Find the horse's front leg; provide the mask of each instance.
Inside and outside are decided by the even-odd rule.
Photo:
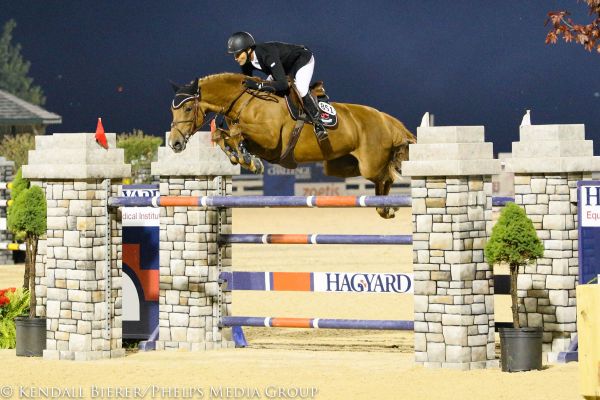
[[[264,171],[264,166],[261,160],[257,157],[253,155],[247,150],[245,144],[241,140],[238,146],[240,157],[240,165],[252,172],[256,174],[262,174]]]
[[[215,140],[216,143],[227,156],[232,164],[236,165],[240,163],[239,155],[237,151],[225,140],[223,139],[218,139],[220,140]]]

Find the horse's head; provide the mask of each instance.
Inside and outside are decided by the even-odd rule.
[[[201,107],[201,90],[199,84],[199,78],[181,87],[174,86],[175,94],[171,107],[173,118],[169,139],[169,146],[177,153],[183,151],[189,138],[204,124],[205,114]]]

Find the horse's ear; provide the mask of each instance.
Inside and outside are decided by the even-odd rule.
[[[175,93],[179,90],[181,86],[177,84],[170,80],[169,81],[169,82],[171,85]]]

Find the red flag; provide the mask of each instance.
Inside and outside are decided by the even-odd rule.
[[[105,149],[108,149],[108,144],[104,129],[101,120],[101,118],[98,118],[98,121],[95,136],[96,141],[99,145]]]

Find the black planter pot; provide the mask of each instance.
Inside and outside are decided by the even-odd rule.
[[[16,329],[16,355],[18,356],[41,357],[46,346],[46,318],[37,318],[31,319],[27,317],[19,317],[15,319]]]
[[[511,372],[538,370],[542,369],[542,330],[540,326],[535,328],[503,328],[499,329],[501,345],[501,363],[502,371]]]

